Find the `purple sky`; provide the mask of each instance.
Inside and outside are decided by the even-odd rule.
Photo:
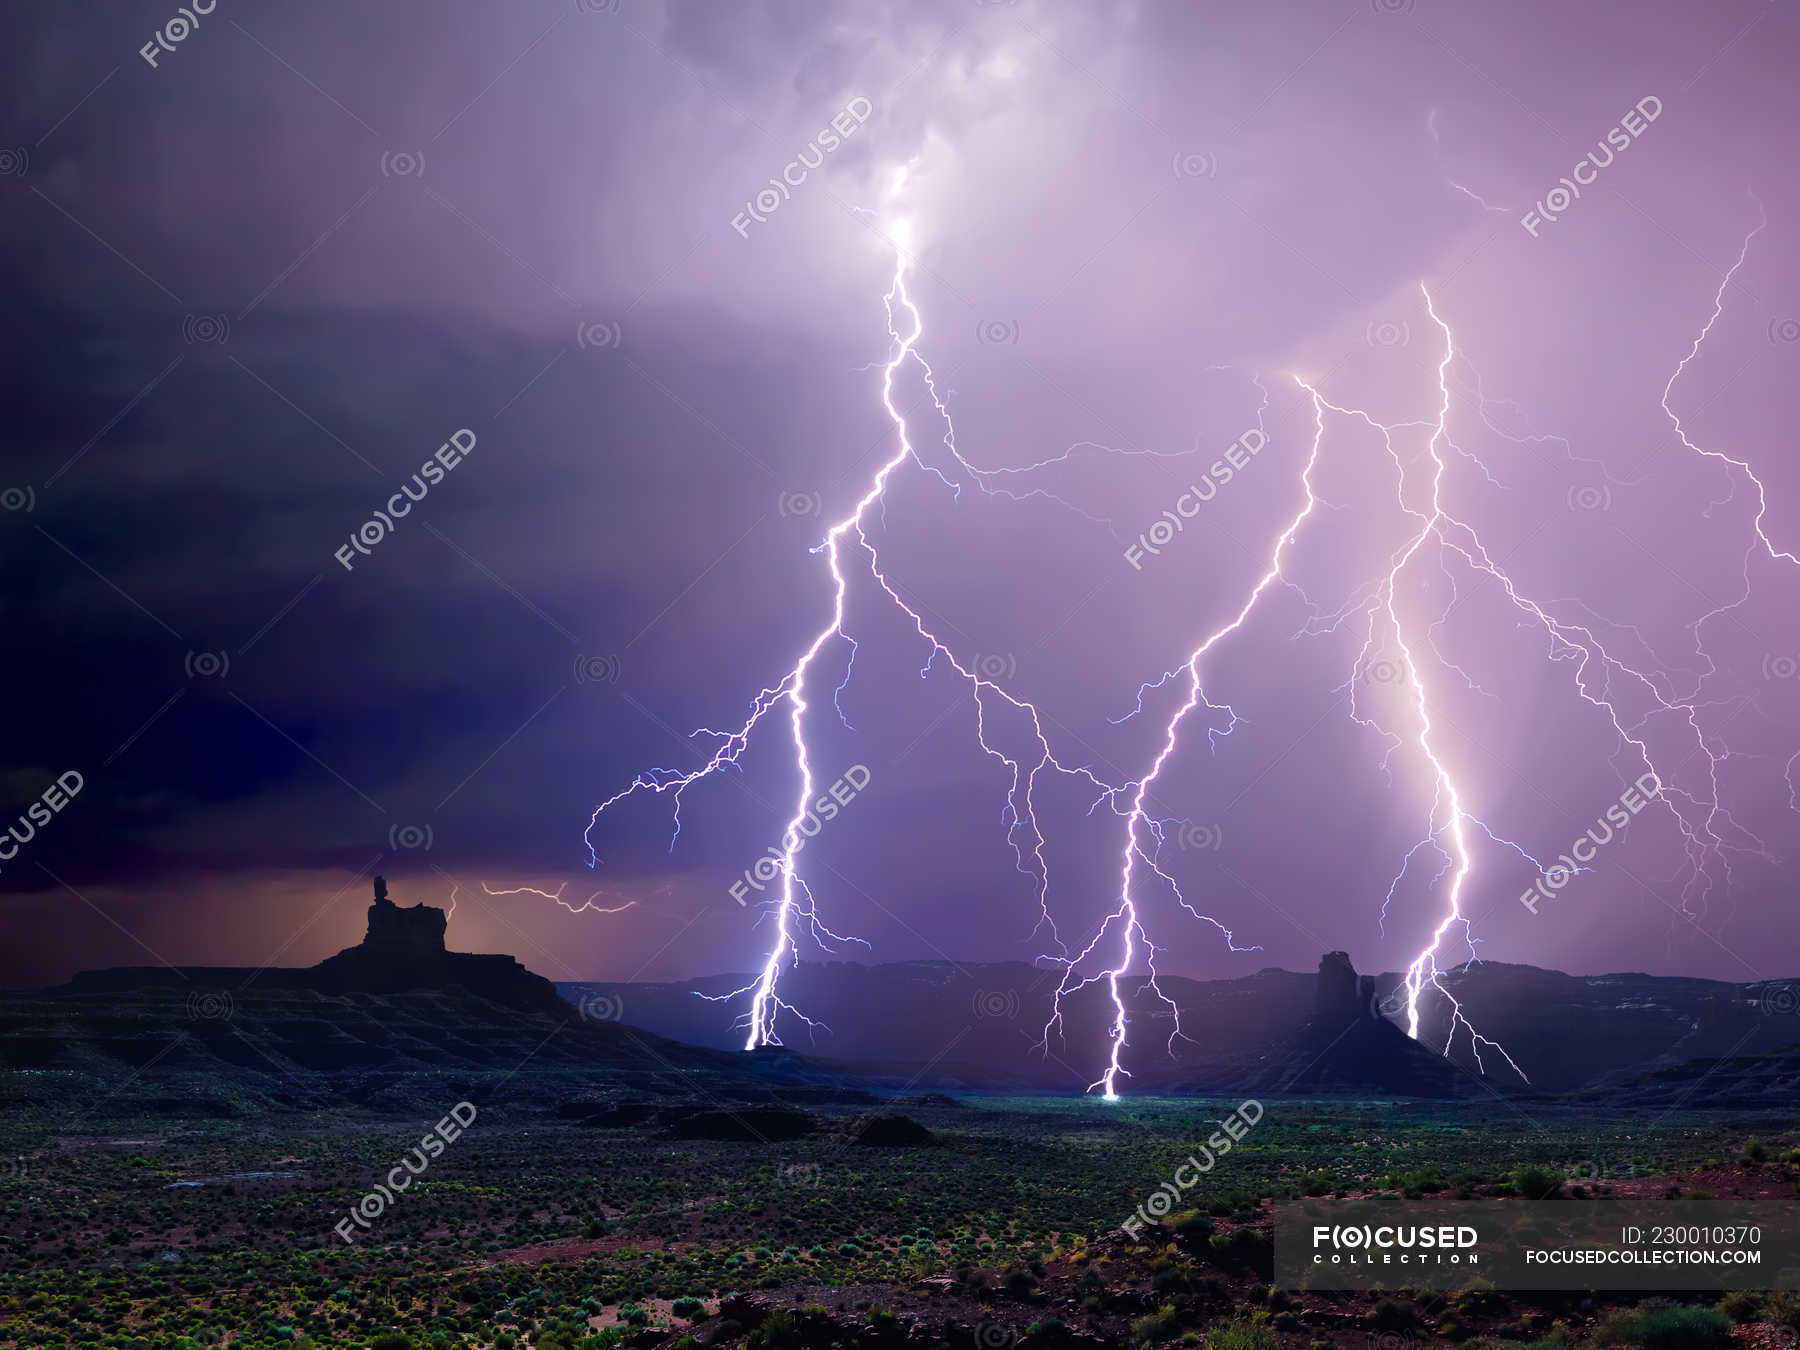
[[[998,498],[906,464],[869,524],[886,569],[954,651],[1042,708],[1058,756],[1122,783],[1146,770],[1175,700],[1135,695],[1239,609],[1299,502],[1314,407],[1293,376],[1387,424],[1436,418],[1444,347],[1419,283],[1456,336],[1445,497],[1524,591],[1561,622],[1585,624],[1694,715],[1659,715],[1614,671],[1620,714],[1685,800],[1696,856],[1667,811],[1649,810],[1536,916],[1516,901],[1537,870],[1515,851],[1477,839],[1465,902],[1487,957],[1582,971],[1641,969],[1744,979],[1800,974],[1789,759],[1800,749],[1800,566],[1757,552],[1755,485],[1682,446],[1660,402],[1748,235],[1763,220],[1705,346],[1669,395],[1692,441],[1755,466],[1775,547],[1800,551],[1800,465],[1790,436],[1800,320],[1793,157],[1799,18],[1773,3],[1110,5],[927,3],[314,3],[220,0],[183,41],[140,55],[177,11],[107,2],[28,16],[8,47],[0,183],[11,392],[1,532],[11,693],[3,823],[71,768],[85,788],[0,870],[8,985],[115,963],[309,963],[358,937],[372,870],[405,902],[455,903],[453,946],[513,952],[551,978],[671,978],[759,964],[769,936],[725,889],[782,831],[794,782],[784,723],[771,719],[735,774],[692,789],[672,854],[668,800],[629,803],[594,831],[604,861],[591,872],[580,834],[594,805],[648,766],[694,767],[693,727],[734,725],[820,628],[832,600],[816,543],[894,447],[878,398],[894,226],[906,220],[926,355],[968,462],[992,469],[1058,460]],[[1380,920],[1390,880],[1425,827],[1434,787],[1385,647],[1353,687],[1401,745],[1349,716],[1360,621],[1297,638],[1375,583],[1410,533],[1380,435],[1331,416],[1314,481],[1323,502],[1291,547],[1288,573],[1205,668],[1207,695],[1243,720],[1193,718],[1155,798],[1219,846],[1164,853],[1190,902],[1263,950],[1238,954],[1151,884],[1141,897],[1166,970],[1225,977],[1346,949],[1364,970],[1403,967],[1444,913],[1437,859],[1420,854]],[[1025,959],[1047,947],[1000,822],[1006,775],[975,743],[972,701],[858,570],[847,613],[859,651],[838,719],[824,696],[811,709],[820,776],[865,763],[871,785],[803,854],[822,912],[881,959]],[[1542,861],[1565,850],[1644,768],[1576,684],[1578,662],[1435,545],[1406,573],[1396,604],[1439,653],[1421,653],[1440,750],[1471,813]],[[1074,938],[1115,903],[1121,823],[1068,781],[1041,793],[1056,922]],[[1262,379],[1269,446],[1140,571],[1120,555],[1257,417]],[[459,427],[478,448],[350,572],[333,553]],[[1663,108],[1554,222],[1520,222],[1646,96]],[[855,99],[870,115],[765,221],[732,222]],[[957,477],[914,367],[897,390],[926,463]],[[1395,432],[1413,507],[1426,500],[1428,427]],[[625,914],[578,914],[486,884],[548,888]],[[831,647],[815,682],[837,686],[846,649]]]

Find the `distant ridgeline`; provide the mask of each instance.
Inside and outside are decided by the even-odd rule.
[[[511,1008],[565,1014],[570,1010],[550,981],[529,971],[511,956],[459,953],[445,950],[447,916],[444,910],[422,904],[403,909],[388,898],[385,879],[377,875],[364,940],[309,968],[123,967],[78,973],[67,987],[70,992],[84,994],[164,985],[185,988],[254,983],[270,989],[308,989],[333,993],[361,992],[382,994],[431,989],[462,990]]]

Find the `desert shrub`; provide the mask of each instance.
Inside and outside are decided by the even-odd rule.
[[[1555,1171],[1539,1166],[1528,1166],[1518,1169],[1513,1176],[1513,1184],[1518,1194],[1533,1200],[1541,1200],[1561,1193],[1562,1179]]]
[[[1620,1310],[1609,1317],[1603,1338],[1622,1342],[1643,1350],[1727,1350],[1731,1343],[1731,1322],[1728,1316],[1710,1308],[1667,1306],[1649,1306],[1634,1310]]]
[[[1401,1191],[1413,1199],[1424,1194],[1432,1194],[1445,1190],[1448,1184],[1435,1167],[1423,1167],[1387,1176],[1384,1183],[1386,1188]],[[1320,1194],[1325,1193],[1309,1191],[1306,1194]]]
[[[1210,1328],[1205,1342],[1207,1350],[1277,1350],[1277,1340],[1266,1315],[1260,1312],[1248,1318],[1239,1318]]]
[[[1752,1323],[1765,1320],[1768,1295],[1761,1291],[1738,1290],[1726,1293],[1716,1305],[1716,1309],[1735,1323]]]
[[[1009,1296],[1020,1299],[1028,1298],[1034,1293],[1038,1285],[1038,1280],[1028,1270],[1015,1270],[1007,1274],[1004,1278],[1003,1284],[1005,1291]]]
[[[787,1309],[780,1309],[771,1314],[751,1334],[747,1343],[751,1350],[799,1350],[806,1342],[805,1332],[795,1314]]]
[[[1175,1223],[1174,1230],[1177,1237],[1190,1245],[1198,1245],[1210,1238],[1214,1230],[1213,1219],[1207,1214],[1196,1212],[1185,1216]]]
[[[1178,1314],[1172,1304],[1163,1304],[1156,1312],[1136,1319],[1131,1326],[1133,1343],[1140,1345],[1155,1345],[1171,1339],[1178,1331]]]
[[[549,1320],[541,1330],[535,1343],[538,1350],[575,1350],[579,1346],[585,1348],[587,1331],[585,1324],[565,1318]]]
[[[1772,1291],[1766,1295],[1766,1303],[1762,1319],[1800,1333],[1800,1295],[1790,1290]]]
[[[1369,1315],[1369,1325],[1379,1332],[1401,1333],[1417,1331],[1422,1327],[1422,1321],[1417,1310],[1412,1304],[1383,1298],[1379,1300]]]
[[[689,1296],[685,1296],[672,1301],[672,1311],[674,1315],[685,1320],[692,1320],[704,1312],[704,1302],[700,1299]]]
[[[1215,1234],[1207,1241],[1213,1262],[1220,1264],[1241,1264],[1250,1266],[1260,1273],[1272,1271],[1273,1245],[1269,1235],[1259,1230],[1247,1227],[1239,1227],[1226,1234]]]

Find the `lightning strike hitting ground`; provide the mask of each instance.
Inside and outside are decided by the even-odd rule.
[[[1524,594],[1493,558],[1472,526],[1451,513],[1445,502],[1446,446],[1476,463],[1490,484],[1497,482],[1486,466],[1456,445],[1449,432],[1451,369],[1458,358],[1451,329],[1438,312],[1428,287],[1420,286],[1428,314],[1444,338],[1444,356],[1438,367],[1440,409],[1426,445],[1431,474],[1428,512],[1406,504],[1406,470],[1392,443],[1395,431],[1426,425],[1419,422],[1381,424],[1365,412],[1319,401],[1322,406],[1380,431],[1398,472],[1399,505],[1420,524],[1371,598],[1355,597],[1315,633],[1333,631],[1356,608],[1369,620],[1350,680],[1352,718],[1383,735],[1390,756],[1401,740],[1357,708],[1354,691],[1376,662],[1379,620],[1400,655],[1399,670],[1411,699],[1418,751],[1434,783],[1425,836],[1405,855],[1382,905],[1382,921],[1416,854],[1431,848],[1445,860],[1430,889],[1451,874],[1443,915],[1405,973],[1408,1034],[1419,1037],[1421,997],[1428,986],[1450,1003],[1450,1031],[1443,1049],[1448,1054],[1460,1029],[1468,1032],[1472,1056],[1484,1073],[1483,1046],[1496,1050],[1522,1081],[1529,1078],[1503,1047],[1480,1035],[1440,981],[1439,954],[1453,932],[1459,932],[1474,961],[1475,942],[1464,900],[1474,863],[1471,845],[1472,829],[1521,855],[1541,874],[1550,871],[1518,845],[1500,837],[1467,810],[1456,778],[1435,742],[1431,693],[1414,642],[1428,645],[1438,664],[1460,676],[1470,688],[1485,693],[1462,669],[1442,657],[1430,635],[1448,618],[1448,608],[1414,640],[1396,599],[1402,574],[1430,540],[1436,541],[1439,565],[1456,585],[1448,564],[1455,559],[1499,587],[1506,600],[1547,637],[1551,661],[1571,661],[1578,697],[1604,714],[1624,751],[1660,783],[1659,798],[1683,838],[1690,870],[1683,888],[1683,913],[1692,899],[1703,900],[1715,884],[1710,867],[1716,863],[1730,883],[1730,853],[1740,851],[1773,861],[1766,847],[1738,823],[1720,801],[1719,766],[1731,755],[1701,725],[1700,678],[1686,696],[1674,695],[1667,672],[1644,669],[1609,650],[1593,629],[1604,625],[1642,637],[1629,625],[1561,620]],[[1705,786],[1697,791],[1681,786],[1652,753],[1645,728],[1653,719],[1674,721],[1692,753],[1706,762]],[[1693,357],[1719,315],[1725,289],[1743,260],[1742,252],[1715,296],[1714,312],[1668,386]],[[1756,482],[1745,462],[1693,446],[1669,412],[1684,446],[1725,461]],[[1760,529],[1766,504],[1760,482],[1756,537],[1772,557],[1786,557]],[[1615,685],[1640,696],[1641,714],[1634,718],[1622,709]],[[1483,422],[1495,431],[1477,375],[1473,386]],[[1556,438],[1505,436],[1516,444]],[[1698,639],[1698,628],[1727,605],[1691,625]],[[1450,610],[1461,600],[1453,588]]]
[[[1128,1015],[1119,980],[1128,976],[1136,958],[1136,942],[1142,939],[1150,978],[1145,986],[1175,1013],[1175,1035],[1181,1034],[1178,1007],[1157,988],[1154,958],[1155,948],[1141,926],[1133,886],[1136,865],[1141,857],[1154,873],[1173,888],[1183,908],[1203,919],[1182,897],[1172,878],[1143,853],[1146,841],[1140,829],[1161,844],[1163,823],[1150,818],[1146,805],[1160,773],[1177,750],[1180,724],[1202,703],[1210,710],[1230,712],[1228,707],[1213,704],[1204,696],[1201,663],[1219,643],[1243,626],[1263,593],[1280,577],[1284,551],[1317,504],[1311,481],[1323,433],[1322,410],[1318,420],[1318,430],[1300,479],[1305,501],[1277,538],[1268,567],[1234,618],[1208,636],[1191,652],[1182,669],[1188,673],[1188,695],[1166,722],[1163,744],[1145,775],[1134,786],[1127,811],[1117,907],[1106,917],[1088,945],[1065,965],[1064,977],[1054,995],[1052,1020],[1045,1033],[1060,1022],[1062,997],[1104,978],[1114,1008],[1107,1069],[1088,1090],[1101,1089],[1105,1100],[1116,1101],[1119,1076],[1125,1075],[1120,1059],[1127,1042]],[[1077,970],[1117,924],[1120,944],[1119,963],[1099,974],[1076,981]],[[1206,919],[1220,929],[1233,950],[1237,950],[1230,932],[1214,920]]]
[[[1449,1006],[1448,1056],[1464,1031],[1476,1065],[1486,1073],[1485,1052],[1496,1053],[1522,1082],[1530,1079],[1502,1046],[1477,1031],[1443,983],[1445,947],[1454,939],[1477,960],[1470,899],[1481,840],[1511,852],[1543,876],[1554,872],[1476,815],[1440,735],[1438,672],[1447,672],[1478,697],[1497,697],[1438,645],[1450,616],[1476,589],[1492,589],[1518,612],[1520,629],[1541,634],[1548,663],[1569,668],[1576,695],[1605,719],[1619,745],[1615,766],[1652,773],[1687,854],[1681,912],[1713,892],[1715,864],[1728,886],[1732,852],[1774,859],[1721,803],[1719,769],[1731,754],[1702,723],[1702,689],[1713,670],[1700,635],[1706,622],[1749,599],[1749,561],[1759,546],[1773,559],[1800,564],[1800,557],[1776,546],[1764,530],[1768,494],[1746,460],[1693,443],[1669,401],[1721,315],[1725,294],[1767,218],[1752,231],[1717,291],[1712,314],[1664,389],[1662,404],[1683,447],[1724,464],[1758,489],[1743,595],[1689,625],[1706,668],[1682,691],[1668,672],[1624,654],[1611,632],[1650,652],[1638,628],[1602,617],[1574,598],[1541,603],[1525,594],[1452,505],[1456,465],[1471,465],[1487,488],[1507,490],[1506,475],[1457,442],[1450,422],[1461,397],[1488,432],[1522,453],[1556,445],[1572,463],[1596,469],[1609,489],[1632,486],[1558,436],[1506,431],[1493,410],[1517,406],[1488,397],[1426,284],[1419,285],[1425,310],[1442,341],[1435,416],[1384,424],[1362,409],[1338,405],[1298,375],[1294,381],[1312,402],[1314,431],[1299,479],[1301,502],[1270,544],[1267,565],[1234,614],[1194,646],[1182,666],[1139,688],[1134,717],[1145,710],[1145,695],[1186,674],[1186,695],[1164,723],[1161,745],[1141,778],[1116,784],[1053,754],[1039,708],[1002,687],[974,660],[958,658],[895,588],[865,525],[892,477],[909,459],[959,496],[964,485],[1017,502],[1043,496],[1110,530],[1112,523],[1036,486],[1017,491],[1010,483],[1088,450],[1111,455],[1157,454],[1078,442],[1060,455],[1016,468],[983,468],[964,457],[931,368],[918,349],[924,323],[907,290],[908,242],[903,226],[894,230],[895,266],[885,301],[891,350],[881,369],[881,404],[895,432],[894,448],[846,515],[830,526],[819,546],[833,583],[832,611],[787,673],[755,696],[740,728],[696,731],[716,743],[697,770],[651,769],[595,808],[585,835],[594,864],[593,828],[609,809],[641,793],[672,797],[674,846],[685,789],[739,762],[762,720],[779,707],[786,710],[799,789],[778,862],[780,892],[767,908],[776,932],[755,979],[713,1001],[748,999],[746,1049],[781,1043],[776,1021],[784,1013],[818,1026],[778,996],[779,972],[798,957],[797,934],[804,929],[820,945],[847,940],[825,928],[795,859],[816,777],[805,731],[814,678],[829,649],[846,651],[833,706],[853,673],[856,644],[844,628],[850,589],[846,555],[862,551],[874,584],[928,646],[921,678],[943,661],[971,690],[978,743],[1007,773],[1002,823],[1018,869],[1034,884],[1040,918],[1057,950],[1041,958],[1062,970],[1040,1046],[1064,1031],[1064,999],[1102,981],[1112,1002],[1106,1068],[1089,1088],[1117,1100],[1130,1022],[1124,983],[1143,969],[1138,994],[1151,993],[1174,1014],[1169,1050],[1182,1030],[1178,1006],[1157,987],[1156,946],[1142,916],[1144,872],[1164,884],[1185,913],[1219,930],[1231,952],[1252,951],[1191,903],[1160,859],[1171,828],[1193,826],[1152,813],[1151,802],[1191,715],[1201,709],[1230,719],[1206,731],[1212,748],[1242,720],[1205,693],[1205,664],[1278,582],[1301,596],[1312,614],[1294,636],[1320,637],[1359,621],[1362,638],[1346,682],[1350,718],[1383,743],[1380,771],[1390,780],[1393,757],[1410,744],[1432,788],[1422,834],[1404,855],[1379,908],[1383,932],[1416,859],[1434,853],[1442,862],[1426,891],[1443,891],[1441,912],[1403,975],[1407,1032],[1417,1040],[1428,990]],[[1314,486],[1330,416],[1358,422],[1378,432],[1395,472],[1395,501],[1412,524],[1389,556],[1386,571],[1325,613],[1286,571],[1290,548],[1323,501]],[[1071,954],[1052,915],[1050,872],[1033,794],[1046,771],[1081,779],[1123,824],[1116,899],[1085,945]],[[942,427],[943,464],[927,463],[895,401],[896,379],[914,363]],[[1435,614],[1414,614],[1402,603],[1403,583],[1427,566],[1448,582],[1449,598]],[[1362,685],[1395,682],[1404,694],[1409,730],[1402,735],[1360,703]],[[991,740],[989,716],[1004,707],[1030,727],[1024,752],[1007,751]],[[1423,485],[1417,483],[1394,438],[1425,432]],[[1673,770],[1703,760],[1697,783],[1682,783]],[[1652,750],[1652,739],[1675,735],[1679,757]],[[1795,800],[1795,754],[1783,770]],[[580,911],[555,893],[518,888]],[[1098,954],[1117,942],[1112,965]]]
[[[793,1011],[776,993],[780,970],[787,961],[799,959],[794,935],[796,920],[806,918],[814,933],[836,938],[820,926],[810,891],[797,873],[798,830],[813,796],[814,775],[805,733],[809,673],[822,652],[842,634],[849,587],[842,569],[841,548],[850,531],[867,547],[860,524],[863,514],[883,496],[888,479],[913,453],[905,434],[905,425],[892,403],[894,376],[910,355],[923,327],[904,295],[905,240],[896,241],[896,268],[888,298],[890,321],[896,303],[906,308],[914,320],[911,332],[896,341],[882,375],[882,403],[901,431],[895,451],[881,466],[849,515],[831,525],[816,552],[824,552],[833,584],[832,616],[807,645],[794,667],[771,688],[765,688],[753,699],[748,720],[733,733],[702,732],[720,737],[721,743],[702,768],[685,773],[666,769],[653,770],[595,808],[586,836],[592,857],[591,831],[603,812],[640,792],[673,793],[678,836],[680,797],[688,787],[739,761],[757,727],[773,708],[786,704],[799,782],[795,811],[784,831],[778,864],[781,886],[779,899],[772,904],[776,935],[753,983],[722,997],[731,999],[751,995],[745,1049],[781,1043],[776,1026],[779,1011]]]
[[[800,827],[814,793],[814,772],[804,730],[810,676],[825,649],[840,637],[849,650],[837,697],[848,680],[856,643],[843,631],[850,584],[843,569],[844,551],[851,539],[866,555],[872,577],[886,598],[911,621],[930,649],[920,676],[928,676],[939,656],[970,686],[976,711],[978,745],[1007,769],[1009,780],[1002,820],[1019,870],[1035,881],[1039,906],[1038,929],[1047,927],[1060,945],[1049,906],[1049,872],[1034,803],[1034,788],[1045,769],[1080,778],[1109,798],[1122,791],[1082,766],[1063,764],[1051,751],[1037,707],[1009,693],[970,662],[958,659],[896,591],[863,524],[869,510],[884,500],[889,478],[910,458],[959,493],[961,485],[917,455],[906,419],[895,404],[895,378],[910,360],[919,366],[928,394],[945,427],[943,443],[954,461],[986,492],[1021,500],[1030,495],[993,487],[986,480],[1038,468],[988,470],[973,465],[957,449],[948,411],[939,397],[931,368],[917,349],[924,322],[907,291],[908,237],[903,225],[894,229],[895,267],[885,302],[891,348],[881,376],[881,404],[895,431],[896,444],[848,515],[832,525],[814,551],[824,553],[833,584],[832,615],[787,674],[755,697],[747,722],[732,732],[700,730],[720,742],[709,759],[697,770],[652,769],[595,808],[585,834],[592,864],[598,860],[591,838],[595,823],[612,807],[640,793],[670,794],[675,804],[675,838],[680,834],[680,802],[685,789],[740,760],[761,720],[779,705],[787,707],[800,789],[777,862],[781,883],[780,897],[770,905],[777,933],[753,983],[711,1000],[750,999],[745,1048],[779,1044],[778,1015],[786,1011],[811,1027],[818,1025],[778,997],[779,972],[799,956],[794,934],[802,920],[816,941],[850,941],[822,927],[812,893],[796,867]],[[1031,757],[1010,755],[990,742],[986,718],[995,699],[1029,718],[1032,734]]]

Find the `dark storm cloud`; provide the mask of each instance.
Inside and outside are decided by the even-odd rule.
[[[587,874],[580,834],[592,805],[649,764],[691,766],[693,727],[730,724],[813,631],[829,595],[810,546],[822,524],[780,504],[847,505],[889,444],[873,386],[892,252],[866,211],[912,220],[929,349],[976,463],[1031,464],[1082,440],[1168,452],[1225,446],[1252,420],[1266,371],[1273,450],[1189,555],[1134,576],[1112,531],[1046,500],[958,502],[923,474],[895,486],[882,546],[901,582],[962,649],[1004,662],[1053,715],[1072,757],[1129,777],[1155,749],[1155,726],[1109,723],[1246,589],[1286,513],[1312,410],[1281,373],[1296,367],[1386,417],[1430,415],[1438,338],[1416,290],[1427,275],[1494,391],[1646,483],[1600,520],[1569,513],[1570,462],[1480,438],[1507,465],[1487,523],[1542,595],[1591,588],[1674,668],[1702,669],[1684,625],[1732,596],[1740,558],[1698,514],[1723,480],[1671,448],[1658,401],[1762,195],[1772,221],[1718,354],[1687,391],[1708,434],[1769,465],[1780,511],[1798,486],[1779,458],[1793,349],[1766,338],[1794,303],[1791,187],[1779,179],[1795,21],[1764,6],[1113,5],[841,4],[219,4],[152,69],[138,51],[176,10],[114,3],[33,15],[5,55],[4,125],[29,164],[0,182],[9,310],[6,486],[32,489],[33,508],[0,518],[19,781],[79,764],[91,786],[24,859],[0,869],[26,937],[8,980],[142,955],[36,864],[187,960],[195,927],[236,907],[259,915],[207,937],[210,959],[259,960],[294,928],[289,912],[374,864],[427,900],[483,879],[643,897],[627,922],[566,915],[535,898],[458,910],[472,946],[578,954],[572,975],[741,969],[761,942],[724,888],[778,834],[790,785],[779,733],[731,780],[695,790],[673,855],[663,802],[598,829],[605,867]],[[1226,958],[1209,932],[1163,927],[1177,965],[1207,973],[1311,964],[1322,945],[1391,967],[1416,949],[1425,898],[1381,935],[1371,917],[1419,811],[1417,778],[1380,779],[1375,746],[1333,704],[1346,653],[1287,641],[1304,612],[1284,593],[1216,673],[1248,722],[1169,783],[1169,812],[1219,824],[1233,852],[1185,857],[1191,883],[1261,955]],[[833,908],[883,956],[1028,956],[1034,903],[997,828],[1005,782],[970,743],[971,710],[951,683],[917,680],[918,641],[860,596],[847,731],[822,714],[822,760],[872,765],[870,794],[818,847]],[[1473,697],[1451,720],[1479,798],[1546,853],[1613,793],[1612,744],[1506,635],[1505,614],[1472,607],[1493,629],[1445,639],[1503,672],[1506,712]],[[1586,968],[1726,961],[1665,940],[1667,839],[1562,929],[1496,914],[1485,954]],[[1733,745],[1793,739],[1793,687],[1760,676],[1795,614],[1760,568],[1757,601],[1715,626]],[[1087,452],[1044,481],[1128,537],[1192,479],[1194,462]],[[1534,241],[1516,217],[1646,93],[1668,110],[1568,219]],[[350,573],[332,555],[455,429],[468,426],[478,447]],[[1106,893],[1118,839],[1071,793],[1053,847],[1075,910]],[[731,221],[855,97],[873,112],[767,220],[741,235]],[[1729,947],[1796,953],[1756,899],[1781,873],[1745,859]],[[1374,513],[1379,448],[1338,427],[1327,495]],[[1731,786],[1770,842],[1794,832],[1771,765],[1746,760]],[[1324,529],[1312,576],[1380,559]],[[308,960],[354,935],[355,900],[301,939]],[[431,851],[396,849],[397,830],[429,826]],[[225,678],[192,674],[197,656],[223,654]]]

